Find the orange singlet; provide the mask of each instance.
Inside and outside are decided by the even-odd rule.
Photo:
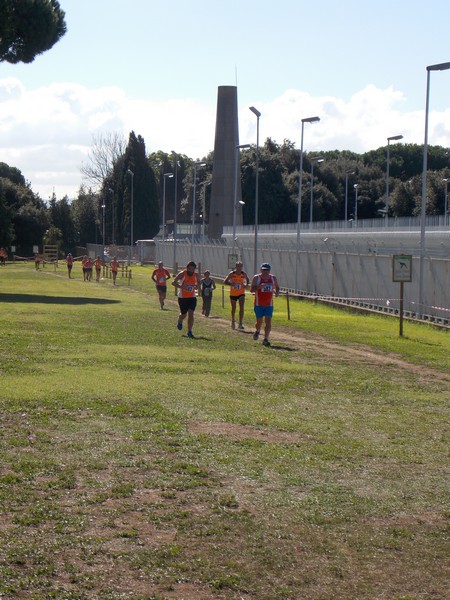
[[[229,277],[229,281],[231,282],[230,291],[230,297],[237,297],[243,295],[245,292],[245,288],[249,281],[246,273],[242,271],[241,273],[233,272]]]
[[[192,275],[188,275],[186,270],[183,270],[182,286],[179,290],[179,298],[191,298],[195,297],[196,286],[200,285],[199,284],[199,280],[197,272]]]

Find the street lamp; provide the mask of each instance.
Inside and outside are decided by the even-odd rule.
[[[355,194],[355,201],[354,218],[355,226],[357,226],[358,222],[358,190],[359,184],[354,184]]]
[[[191,240],[192,246],[194,243],[195,220],[196,191],[196,175],[197,167],[202,167],[206,166],[206,162],[194,162],[193,188],[193,193],[192,216],[192,225]]]
[[[443,180],[445,183],[444,203],[444,229],[447,223],[447,214],[448,204],[447,200],[448,194],[448,183],[450,180],[450,178],[444,178]]]
[[[347,224],[348,220],[348,176],[351,175],[355,174],[355,170],[347,170],[345,174],[345,201],[344,212],[345,224]]]
[[[172,152],[174,159],[174,170],[175,174],[174,185],[175,189],[174,194],[174,217],[173,224],[174,222],[173,229],[173,267],[174,273],[176,270],[176,241],[177,219],[177,182],[178,160],[178,156],[176,152],[172,150]]]
[[[111,203],[112,223],[112,231],[111,242],[113,246],[115,243],[115,210],[114,195],[114,191],[112,188],[108,188],[108,190],[111,194]]]
[[[386,192],[385,213],[385,219],[388,215],[389,203],[389,169],[390,147],[390,141],[397,141],[403,139],[403,135],[394,135],[396,136],[391,136],[387,138],[387,149],[386,172]],[[386,219],[386,227],[388,222]]]
[[[202,242],[204,245],[205,239],[205,224],[206,202],[206,187],[211,184],[211,181],[206,181],[201,184],[203,187],[203,192],[202,213],[202,230],[201,232]]]
[[[320,118],[317,116],[312,117],[301,119],[301,143],[300,154],[299,177],[298,206],[297,223],[296,250],[296,258],[295,281],[295,289],[298,290],[298,256],[300,237],[301,209],[301,199],[303,172],[303,147],[304,127],[304,123],[310,123],[319,122]]]
[[[310,227],[312,227],[313,219],[313,196],[314,176],[314,164],[316,161],[318,165],[319,164],[324,161],[323,157],[318,156],[310,158],[311,164],[311,180],[310,201]]]
[[[105,253],[105,210],[106,204],[105,206],[105,201],[103,198],[103,202],[101,206],[102,210],[102,243],[103,247],[102,252],[103,259],[104,261]]]
[[[255,194],[255,215],[254,222],[255,220],[254,239],[254,273],[258,272],[257,264],[258,260],[257,256],[258,252],[258,213],[259,191],[258,187],[259,183],[259,121],[261,114],[254,106],[248,107],[252,113],[257,117],[257,133],[256,156],[256,171]]]
[[[127,173],[131,176],[131,235],[130,252],[128,264],[130,265],[133,251],[134,240],[133,238],[134,220],[134,173],[131,169],[127,169]]]
[[[162,215],[162,241],[165,241],[166,219],[165,211],[166,199],[166,178],[172,178],[174,177],[173,173],[169,172],[163,174],[163,194]]]
[[[429,105],[430,83],[430,71],[442,71],[450,69],[450,62],[426,66],[427,74],[426,99],[425,118],[425,129],[423,155],[422,191],[421,204],[421,213],[420,218],[421,228],[420,243],[421,247],[419,263],[419,300],[418,304],[419,311],[419,315],[423,315],[423,297],[424,277],[425,237],[426,201],[427,185],[427,171],[428,121]]]
[[[233,214],[233,240],[232,238],[233,246],[233,251],[234,251],[236,235],[237,217],[237,209],[239,205],[243,205],[246,203],[241,200],[238,201],[238,191],[239,169],[239,149],[247,149],[252,146],[249,144],[243,144],[241,145],[237,145],[235,149],[235,174],[234,191]]]

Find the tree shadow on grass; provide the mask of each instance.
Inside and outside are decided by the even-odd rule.
[[[71,297],[51,296],[28,294],[16,294],[0,293],[0,302],[28,303],[45,304],[79,305],[92,304],[112,304],[119,303],[119,300],[112,300],[100,298]]]

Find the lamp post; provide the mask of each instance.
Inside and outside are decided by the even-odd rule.
[[[448,194],[448,183],[450,180],[450,178],[444,178],[443,181],[445,182],[444,201],[444,227],[446,226],[447,222],[447,216],[448,204],[447,200]]]
[[[310,201],[310,227],[312,227],[313,219],[313,196],[314,176],[314,164],[316,161],[318,165],[319,164],[325,160],[322,157],[318,156],[311,158],[311,180]]]
[[[425,116],[425,132],[424,137],[423,160],[422,185],[421,210],[420,219],[421,230],[420,239],[420,244],[421,248],[419,262],[419,299],[418,303],[419,315],[423,314],[424,264],[425,250],[425,230],[426,208],[427,179],[428,123],[429,104],[430,84],[430,71],[442,71],[450,69],[450,62],[426,66],[427,74],[426,99]]]
[[[304,127],[304,123],[310,123],[319,122],[320,118],[317,116],[312,117],[301,119],[301,143],[300,154],[299,177],[298,205],[297,222],[296,249],[296,257],[295,280],[295,289],[298,290],[298,257],[300,237],[301,209],[301,200],[303,172],[303,149]]]
[[[247,149],[252,146],[249,144],[243,144],[241,145],[237,145],[235,149],[235,173],[234,190],[233,213],[233,232],[232,247],[234,253],[235,241],[236,237],[237,217],[237,209],[239,204],[242,205],[246,204],[242,200],[238,201],[238,191],[239,169],[239,153],[240,149]]]
[[[165,241],[166,219],[165,209],[166,203],[166,179],[169,178],[173,178],[174,176],[172,172],[168,172],[163,174],[163,193],[162,214],[162,241]]]
[[[108,190],[111,194],[111,203],[112,223],[112,229],[111,244],[114,245],[115,243],[115,210],[114,195],[114,191],[112,188],[108,188]]]
[[[355,202],[354,217],[355,225],[357,228],[358,222],[358,190],[359,184],[354,184],[355,194]]]
[[[391,136],[387,138],[387,149],[386,172],[386,194],[385,211],[386,227],[387,225],[387,220],[389,205],[389,170],[390,148],[390,141],[395,141],[403,139],[403,135],[394,135],[396,136]]]
[[[204,245],[205,239],[205,224],[206,202],[206,187],[211,184],[211,181],[206,181],[201,184],[203,187],[203,192],[202,213],[202,228],[201,232],[202,242]]]
[[[347,225],[348,219],[348,176],[351,175],[355,174],[355,170],[347,170],[345,174],[345,199],[344,204],[345,202],[344,210],[345,226]]]
[[[259,121],[261,114],[254,106],[248,107],[252,113],[257,117],[257,133],[256,156],[256,171],[255,194],[255,215],[254,222],[255,220],[254,229],[254,273],[258,272],[257,264],[258,262],[258,213],[259,191],[258,187],[259,183]]]
[[[173,224],[174,222],[173,229],[173,267],[174,273],[177,269],[176,264],[176,240],[177,218],[177,180],[178,160],[178,156],[176,152],[172,150],[172,152],[174,159],[174,174],[175,172],[174,185],[175,188],[174,193],[174,217]]]
[[[106,204],[105,206],[105,201],[103,198],[103,202],[101,207],[102,209],[102,258],[104,262],[105,254],[105,212]]]
[[[191,240],[192,246],[194,243],[195,221],[195,217],[196,195],[196,177],[197,167],[202,167],[206,166],[206,162],[194,162],[193,188],[193,192],[192,215],[192,225]]]
[[[134,173],[131,169],[127,169],[127,173],[131,176],[131,211],[130,246],[130,251],[128,264],[130,265],[133,251],[134,241],[133,235],[134,233],[133,228],[134,230]]]

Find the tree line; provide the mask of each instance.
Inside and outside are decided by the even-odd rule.
[[[158,234],[162,220],[162,205],[164,199],[166,223],[173,222],[175,206],[175,178],[177,185],[177,223],[191,223],[195,172],[196,205],[196,220],[199,224],[203,218],[203,193],[205,202],[205,222],[208,223],[210,185],[212,175],[213,151],[201,160],[206,166],[196,168],[199,159],[159,151],[147,154],[144,139],[132,131],[126,141],[117,134],[106,134],[95,139],[87,163],[82,168],[86,183],[80,186],[77,196],[71,200],[66,196],[58,200],[54,195],[46,202],[33,192],[31,185],[17,168],[0,162],[0,247],[16,246],[18,254],[29,256],[33,245],[56,244],[62,253],[73,252],[89,243],[126,245],[139,239],[150,239]],[[381,218],[385,215],[386,197],[386,147],[360,154],[347,151],[304,152],[303,159],[301,214],[302,221],[310,221],[311,185],[312,191],[313,221],[341,220],[345,218],[345,200],[347,188],[347,218],[353,218],[356,196],[358,201],[358,218]],[[281,145],[268,138],[259,149],[259,223],[294,223],[297,219],[299,183],[299,152],[291,141],[285,139]],[[416,216],[421,212],[422,145],[398,143],[390,146],[388,215],[393,217]],[[429,146],[426,213],[430,215],[443,215],[447,183],[450,178],[450,160],[448,149],[438,146]],[[244,225],[254,221],[256,170],[256,146],[240,152]],[[133,212],[133,233],[130,227]]]

